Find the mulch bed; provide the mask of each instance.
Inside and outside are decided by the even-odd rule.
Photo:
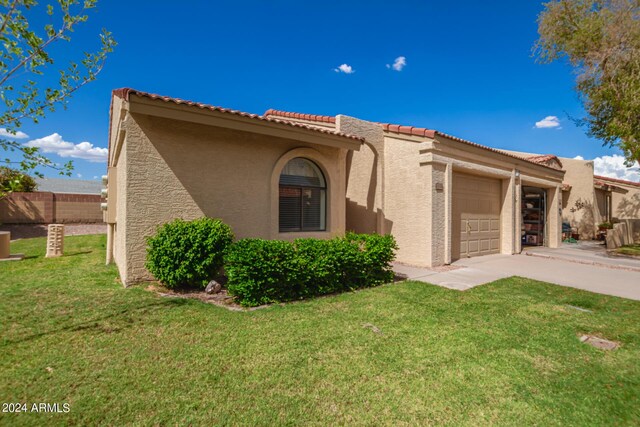
[[[234,311],[251,311],[270,306],[268,305],[248,308],[242,306],[236,302],[234,297],[229,295],[228,294],[226,289],[222,289],[219,293],[209,294],[205,293],[204,290],[171,290],[164,287],[158,283],[149,284],[145,289],[148,291],[153,292],[163,297],[176,298],[193,299],[212,304]]]

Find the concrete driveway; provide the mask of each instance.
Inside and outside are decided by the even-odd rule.
[[[395,264],[394,271],[410,279],[429,283],[453,289],[464,290],[503,278],[514,276],[519,276],[604,294],[640,300],[640,260],[621,258],[608,258],[603,247],[563,246],[557,249],[541,248],[526,251],[518,255],[492,255],[465,259],[454,262],[451,266],[433,269],[427,269]]]

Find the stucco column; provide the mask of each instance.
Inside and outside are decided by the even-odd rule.
[[[516,228],[516,217],[519,212],[516,203],[516,171],[513,170],[510,179],[502,179],[502,193],[501,216],[501,253],[509,255],[516,253],[516,248],[515,241],[520,235],[520,230]]]
[[[547,189],[547,225],[548,229],[547,236],[548,242],[547,246],[551,248],[556,248],[560,246],[562,239],[562,220],[561,213],[562,199],[562,191],[560,186]]]
[[[113,222],[108,224],[107,233],[106,256],[106,265],[112,264],[113,260],[113,230],[114,226]]]
[[[515,179],[514,194],[515,203],[514,218],[514,231],[515,235],[514,246],[514,253],[519,254],[522,250],[522,240],[521,236],[522,224],[522,203],[521,199],[522,195],[522,189],[520,172],[516,170],[514,172]]]
[[[452,260],[452,202],[453,180],[453,167],[451,163],[447,163],[445,171],[444,194],[445,201],[444,202],[445,229],[444,252],[444,264],[451,264]]]
[[[450,181],[447,177],[451,166],[447,164],[439,162],[431,162],[422,166],[426,175],[428,188],[427,195],[427,205],[425,211],[428,218],[427,224],[429,249],[427,256],[427,266],[440,266],[451,261],[451,245],[445,242],[450,241],[451,227],[447,225],[450,221],[450,208],[447,208],[447,193],[446,188]]]

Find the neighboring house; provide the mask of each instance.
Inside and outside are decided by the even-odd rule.
[[[328,238],[348,231],[392,233],[399,244],[398,261],[421,266],[440,266],[459,258],[497,253],[510,254],[519,253],[523,242],[557,247],[561,241],[562,187],[565,173],[558,165],[531,160],[428,129],[370,122],[342,115],[334,117],[292,113],[270,110],[262,116],[126,89],[113,91],[110,122],[107,213],[108,230],[107,261],[116,260],[124,285],[152,278],[145,268],[146,238],[154,233],[156,227],[175,218],[191,219],[203,216],[219,217],[230,225],[238,238],[292,239],[302,237]]]
[[[50,192],[60,194],[93,195],[101,195],[102,186],[101,182],[97,180],[86,180],[62,178],[54,178],[46,177],[44,178],[35,178],[37,186],[37,191],[44,192]]]
[[[4,199],[0,199],[0,223],[17,224],[81,223],[96,223],[103,222],[103,215],[100,208],[101,198],[101,185],[99,181],[80,180],[61,178],[35,178],[37,186],[37,191],[31,192],[14,192]]]
[[[640,183],[594,175],[594,161],[566,158],[561,158],[551,155],[541,155],[510,151],[506,151],[512,154],[522,156],[534,161],[543,162],[554,162],[565,171],[562,216],[564,221],[570,224],[573,229],[577,231],[581,239],[592,239],[596,237],[599,224],[626,219],[640,219]]]

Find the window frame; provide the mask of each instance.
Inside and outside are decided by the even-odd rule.
[[[327,196],[329,189],[328,181],[321,167],[314,161],[307,157],[301,156],[297,156],[288,160],[278,175],[278,229],[279,233],[326,232],[327,230],[327,216],[328,212],[327,208],[328,200]],[[295,184],[280,184],[280,179],[287,164],[297,159],[301,159],[312,164],[320,175],[325,186],[293,185]],[[300,201],[299,222],[300,226],[295,228],[282,228],[280,219],[281,213],[281,192],[284,188],[300,190]],[[324,225],[323,227],[304,228],[304,190],[320,190],[323,198],[320,203],[320,223]]]

